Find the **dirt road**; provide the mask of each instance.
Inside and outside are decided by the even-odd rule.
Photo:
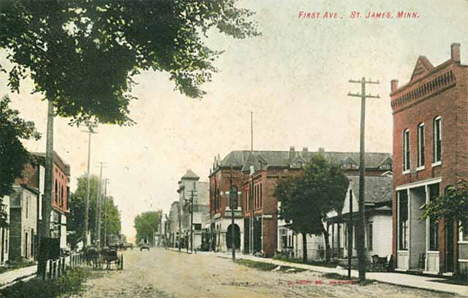
[[[163,249],[153,249],[149,251],[141,251],[136,250],[124,252],[124,270],[107,272],[102,277],[88,281],[87,290],[80,297],[98,298],[103,297],[127,297],[131,298],[144,297],[199,297],[204,298],[221,297],[321,297],[456,297],[451,295],[399,287],[380,283],[373,283],[363,286],[325,278],[319,273],[308,271],[297,273],[289,273],[277,271],[261,271],[236,264],[230,260],[213,255],[200,253],[192,255]]]

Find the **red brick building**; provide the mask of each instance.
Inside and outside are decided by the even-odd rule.
[[[53,185],[52,196],[51,232],[52,238],[60,238],[60,244],[62,248],[66,246],[66,228],[68,209],[69,186],[70,178],[70,166],[54,151]],[[41,219],[42,199],[44,194],[45,170],[45,153],[32,153],[33,157],[31,163],[27,164],[23,172],[23,177],[16,180],[15,184],[20,185],[25,185],[30,188],[38,191],[38,207],[37,214],[38,218],[37,229],[38,231]]]
[[[278,179],[300,174],[305,163],[310,161],[313,155],[322,153],[329,162],[341,164],[347,170],[348,175],[358,175],[358,167],[359,153],[337,152],[325,152],[322,147],[318,152],[309,152],[307,148],[297,152],[292,146],[289,151],[232,151],[224,159],[216,158],[210,177],[210,193],[211,229],[215,239],[213,249],[223,251],[230,247],[229,239],[231,220],[231,214],[228,204],[229,191],[232,177],[232,186],[237,190],[239,207],[235,213],[238,236],[240,248],[246,253],[254,253],[263,251],[267,257],[272,257],[277,250],[278,240],[278,215],[279,203],[274,195]],[[392,169],[392,159],[390,154],[384,153],[367,153],[366,158],[367,169],[365,175],[379,175]]]
[[[418,58],[410,81],[399,88],[396,80],[391,81],[391,104],[394,119],[393,140],[394,171],[393,230],[393,253],[397,270],[407,270],[424,271],[436,273],[453,272],[468,265],[468,238],[459,231],[457,223],[447,220],[437,223],[429,219],[422,221],[418,220],[423,211],[421,206],[444,192],[448,186],[454,185],[459,179],[468,177],[468,67],[460,63],[460,44],[452,44],[450,59],[435,67],[424,55]]]

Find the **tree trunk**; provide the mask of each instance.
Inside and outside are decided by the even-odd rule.
[[[48,100],[47,132],[46,141],[45,173],[45,180],[44,193],[42,199],[42,217],[39,236],[39,242],[38,271],[39,276],[45,273],[47,258],[48,260],[48,255],[47,242],[42,240],[50,237],[50,222],[52,206],[51,207],[53,184],[53,172],[54,156],[53,147],[54,117],[53,112],[54,112],[52,100]]]
[[[326,262],[329,262],[330,260],[330,247],[329,234],[328,232],[322,224],[322,231],[325,241],[325,254]]]
[[[303,263],[307,263],[307,233],[302,232],[304,233],[302,233],[303,251]]]

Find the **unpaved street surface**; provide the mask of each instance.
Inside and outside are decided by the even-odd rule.
[[[379,283],[372,283],[365,286],[354,284],[344,284],[334,280],[325,278],[319,273],[309,271],[294,273],[271,271],[266,272],[236,264],[230,260],[211,254],[200,253],[192,255],[179,252],[161,249],[153,249],[148,252],[136,250],[124,252],[124,271],[113,270],[98,278],[89,280],[85,292],[78,297],[98,298],[103,297],[127,297],[131,298],[144,297],[207,297],[328,297],[456,297],[452,295],[400,287]]]

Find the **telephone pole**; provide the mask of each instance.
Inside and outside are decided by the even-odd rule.
[[[89,135],[88,148],[88,154],[87,175],[87,189],[86,198],[85,211],[84,224],[83,247],[86,247],[88,243],[88,236],[89,214],[89,210],[90,188],[90,172],[91,150],[91,135],[97,133],[94,131],[95,125],[89,122],[87,124],[88,130],[86,131]]]
[[[107,211],[107,186],[109,182],[110,179],[106,178],[105,180],[104,178],[104,188],[105,186],[104,194],[104,216],[105,214],[104,223],[104,246],[107,246],[107,224],[108,220]]]
[[[366,277],[366,268],[365,243],[365,234],[364,229],[365,225],[364,202],[365,197],[364,193],[365,189],[365,123],[366,101],[367,98],[380,98],[379,95],[366,94],[366,84],[379,84],[379,81],[366,80],[363,76],[361,80],[348,80],[351,83],[361,84],[361,93],[348,93],[348,96],[361,98],[361,109],[360,132],[360,154],[359,177],[359,182],[358,219],[356,229],[357,243],[356,243],[358,258],[359,281],[364,281]]]
[[[104,163],[100,161],[100,172],[96,202],[96,209],[95,230],[95,239],[96,245],[100,248],[102,247],[101,238],[101,226],[102,197],[102,173],[104,165]]]
[[[235,209],[237,209],[237,189],[234,189],[233,184],[233,167],[231,164],[230,169],[230,185],[229,200],[231,211],[231,239],[232,255],[232,259],[234,263],[236,258],[235,253],[236,248],[235,229],[235,218],[234,220]]]

